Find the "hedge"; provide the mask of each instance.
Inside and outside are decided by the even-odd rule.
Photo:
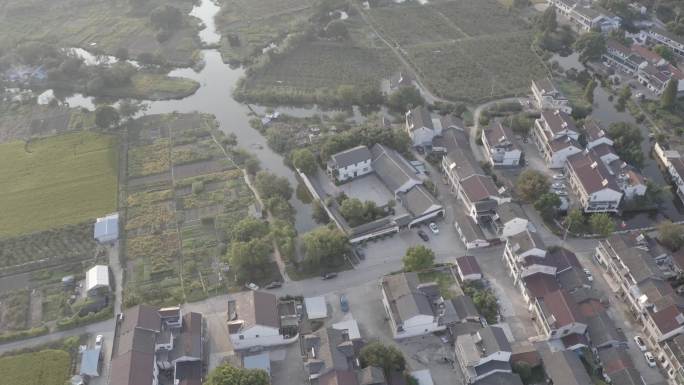
[[[24,339],[31,338],[47,334],[49,330],[47,326],[40,327],[19,331],[0,334],[0,343],[4,343]]]

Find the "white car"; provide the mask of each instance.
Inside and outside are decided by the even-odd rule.
[[[555,174],[553,177],[554,180],[558,180],[558,181],[566,179],[564,178],[566,177],[562,174]]]
[[[642,337],[638,335],[637,334],[634,338],[634,340],[636,344],[640,351],[645,352],[647,351],[647,347]]]
[[[439,234],[439,229],[435,223],[433,222],[432,221],[429,225],[429,227],[433,234]]]
[[[95,346],[97,347],[101,347],[103,343],[104,339],[103,335],[97,335],[95,339]]]
[[[565,187],[566,186],[562,183],[556,182],[558,183],[553,183],[552,186],[553,189],[564,189]]]
[[[250,283],[252,282],[248,283],[244,286],[247,288],[254,291],[259,290],[259,286],[254,283]]]
[[[656,362],[655,358],[651,352],[645,352],[644,355],[645,358],[649,367],[655,368],[656,366]]]

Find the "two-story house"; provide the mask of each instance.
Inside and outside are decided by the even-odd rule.
[[[684,56],[684,38],[683,38],[661,28],[655,27],[649,30],[645,30],[641,32],[643,38],[647,41],[651,42],[655,44],[661,44],[665,46],[671,50],[671,51],[680,56]]]
[[[433,333],[433,332],[445,330],[447,326],[444,322],[443,317],[444,306],[439,306],[445,302],[440,294],[438,285],[433,282],[421,284],[416,273],[410,272],[384,276],[381,281],[382,301],[386,312],[390,320],[389,324],[394,338],[399,339]]]
[[[571,189],[577,194],[581,206],[585,212],[617,212],[621,201],[622,201],[623,193],[614,177],[600,158],[596,155],[594,150],[584,152],[575,154],[567,158],[566,171]]]
[[[421,106],[408,111],[405,115],[407,133],[411,139],[414,147],[431,147],[433,143],[433,139],[442,135],[443,130],[450,128],[451,123],[448,117],[437,116],[433,117],[427,108]]]
[[[597,146],[604,144],[608,146],[612,147],[614,143],[613,140],[608,137],[605,131],[597,121],[593,119],[587,118],[583,125],[583,129],[586,142],[586,149],[591,149]]]
[[[512,370],[510,363],[512,348],[502,328],[494,326],[488,326],[474,333],[460,335],[456,337],[454,352],[454,361],[458,363],[467,383],[471,383],[485,378],[493,374],[502,372],[511,374]]]
[[[571,116],[564,112],[559,110],[543,110],[540,119],[535,120],[532,136],[542,156],[550,169],[556,169],[563,168],[568,157],[574,154],[581,152],[581,146],[577,141],[580,134]]]
[[[522,153],[513,140],[513,134],[509,127],[505,126],[500,122],[496,122],[491,127],[484,130],[482,134],[482,142],[485,150],[485,154],[490,164],[494,167],[516,167],[520,165]]]
[[[536,231],[534,226],[525,213],[521,206],[517,203],[512,202],[508,202],[497,205],[496,214],[494,218],[494,223],[497,229],[497,233],[502,240],[504,240],[508,237],[522,232],[529,229],[531,231]]]
[[[332,155],[330,160],[327,164],[327,172],[330,178],[340,183],[347,182],[345,181],[371,173],[373,170],[371,163],[372,156],[370,151],[365,145],[361,145]]]
[[[557,109],[569,114],[573,111],[569,101],[553,83],[550,78],[543,78],[532,81],[531,89],[534,101],[536,107],[542,110],[549,109],[553,110]]]
[[[240,350],[261,347],[279,346],[293,342],[296,338],[286,338],[281,329],[281,319],[278,307],[278,301],[276,295],[260,291],[249,291],[247,292],[239,293],[229,299],[228,306],[227,321],[229,336],[235,350]]]
[[[552,340],[563,339],[572,335],[583,336],[587,329],[586,322],[576,303],[566,290],[562,289],[550,293],[541,298],[535,299],[535,312],[538,323],[547,339]]]

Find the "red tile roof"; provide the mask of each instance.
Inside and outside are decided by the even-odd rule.
[[[583,345],[588,346],[588,341],[586,337],[584,335],[580,334],[573,333],[568,335],[561,338],[561,340],[566,348],[570,348],[579,345]]]
[[[574,301],[565,290],[558,290],[547,294],[544,298],[544,306],[548,312],[547,317],[552,315],[555,319],[554,327],[558,328],[575,322],[580,322],[584,319]]]
[[[533,298],[543,298],[549,293],[557,291],[560,287],[554,277],[553,277],[546,274],[538,273],[533,275],[523,278],[523,280],[528,291],[530,296]]]
[[[682,313],[676,305],[671,305],[666,308],[654,313],[651,313],[651,317],[658,328],[662,333],[667,333],[681,326],[680,322],[677,318],[684,320]]]
[[[498,195],[498,190],[492,179],[490,177],[479,175],[474,175],[462,181],[461,185],[465,194],[471,202],[476,202],[484,200],[490,197]]]
[[[478,274],[482,274],[481,269],[475,257],[470,255],[462,256],[457,259],[457,263],[459,268],[463,275]]]

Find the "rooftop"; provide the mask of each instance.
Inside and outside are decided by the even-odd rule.
[[[260,291],[249,291],[236,294],[229,299],[228,306],[228,321],[242,321],[233,328],[229,325],[229,330],[231,334],[235,333],[240,330],[244,330],[256,325],[265,326],[275,328],[280,328],[280,319],[278,311],[277,297],[272,294]]]
[[[331,156],[331,160],[334,165],[341,168],[345,167],[365,161],[371,160],[371,153],[369,149],[364,145],[359,145],[361,146],[354,147],[350,149],[339,152]]]
[[[461,181],[461,186],[465,195],[471,203],[486,200],[499,195],[498,190],[491,177],[480,175],[474,175]]]
[[[620,191],[620,190],[613,175],[609,171],[601,159],[589,150],[569,156],[567,160],[568,167],[573,170],[587,194],[592,194],[607,188],[609,188],[615,191]]]
[[[417,273],[411,272],[384,276],[382,279],[382,287],[387,297],[393,317],[394,321],[399,325],[405,321],[417,315],[425,315],[434,316],[433,308],[427,295],[419,289],[419,282]]]
[[[571,116],[564,112],[559,110],[543,110],[541,114],[542,120],[544,120],[553,134],[557,134],[566,130],[571,131],[577,132],[577,128],[574,121]]]
[[[460,270],[464,275],[477,274],[482,274],[480,267],[475,257],[470,255],[462,256],[456,259],[457,264]]]
[[[567,350],[555,352],[551,352],[547,347],[539,349],[546,372],[550,379],[552,379],[554,385],[584,385],[592,383],[591,379],[585,369],[578,356],[575,352]]]

